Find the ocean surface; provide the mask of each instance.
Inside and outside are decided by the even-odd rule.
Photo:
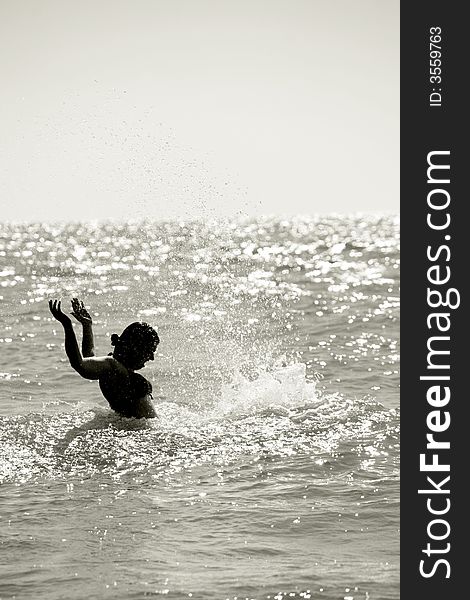
[[[399,221],[395,216],[355,216],[239,219],[234,221],[0,225],[0,599],[136,599],[154,597],[216,600],[311,598],[325,600],[383,600],[399,598]],[[152,381],[158,417],[151,421],[121,418],[109,410],[96,382],[84,380],[70,368],[64,352],[62,326],[48,313],[48,298],[62,298],[65,309],[74,295],[82,299],[93,315],[96,355],[111,352],[110,337],[135,320],[145,320],[156,327],[162,340],[155,359],[140,372]]]

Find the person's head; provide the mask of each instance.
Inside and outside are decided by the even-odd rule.
[[[144,367],[145,363],[150,360],[154,360],[154,354],[160,341],[157,332],[151,326],[144,322],[134,322],[124,329],[121,335],[113,334],[111,337],[111,343],[115,348],[113,354],[114,357],[127,367],[136,370]]]

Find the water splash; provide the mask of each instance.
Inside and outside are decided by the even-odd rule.
[[[355,450],[376,457],[385,451],[383,443],[391,437],[397,442],[397,412],[386,410],[371,399],[353,400],[336,395],[322,396],[316,392],[315,383],[306,381],[304,364],[293,364],[250,380],[237,373],[229,384],[223,386],[220,398],[204,411],[195,412],[186,406],[164,401],[158,404],[158,417],[154,420],[124,419],[108,410],[97,408],[83,412],[79,406],[72,414],[35,414],[2,418],[0,422],[0,440],[2,444],[1,479],[15,481],[38,477],[59,478],[74,476],[90,477],[99,472],[119,478],[133,472],[156,478],[208,462],[221,465],[232,463],[245,455],[253,457],[308,455],[317,458],[327,453],[329,457],[343,444],[351,444]]]

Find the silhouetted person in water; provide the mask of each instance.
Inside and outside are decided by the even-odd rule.
[[[151,418],[156,416],[152,400],[152,387],[150,382],[135,371],[144,367],[147,361],[154,360],[154,356],[159,340],[157,332],[145,322],[135,322],[125,328],[120,336],[113,334],[110,338],[115,350],[107,356],[95,357],[92,326],[92,318],[80,300],[72,298],[72,315],[83,325],[82,352],[80,351],[70,317],[62,312],[60,300],[49,301],[49,307],[52,314],[63,326],[65,334],[65,351],[72,367],[85,379],[98,380],[102,392],[112,409],[124,417]]]

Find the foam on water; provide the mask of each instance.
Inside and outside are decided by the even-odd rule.
[[[231,382],[222,386],[221,398],[217,406],[217,411],[224,415],[247,415],[259,412],[274,411],[281,409],[289,409],[303,405],[318,404],[318,399],[315,392],[316,384],[306,380],[306,365],[302,363],[297,363],[268,372],[263,372],[256,379],[250,380],[237,371]]]
[[[353,400],[336,395],[316,393],[316,383],[305,380],[305,364],[299,363],[266,372],[251,381],[237,372],[231,382],[223,386],[220,397],[208,409],[195,412],[184,405],[163,401],[157,403],[158,418],[151,420],[124,419],[109,410],[98,407],[88,410],[78,404],[71,413],[50,412],[0,418],[0,440],[3,456],[0,475],[3,481],[22,481],[32,478],[60,478],[74,476],[90,477],[97,473],[106,473],[114,477],[121,477],[129,472],[139,472],[155,478],[209,460],[222,464],[233,462],[241,456],[288,456],[307,453],[315,459],[327,452],[331,453],[342,443],[354,441],[361,452],[369,444],[371,456],[383,453],[382,441],[389,437],[396,442],[397,413],[393,410],[386,410],[371,399]]]
[[[312,217],[241,219],[231,222],[191,222],[0,225],[0,332],[1,368],[0,467],[6,535],[1,541],[7,559],[6,596],[80,600],[85,597],[141,598],[147,595],[214,599],[230,597],[265,599],[277,596],[337,598],[397,598],[398,581],[398,445],[399,283],[398,218],[361,215]],[[47,298],[81,296],[93,314],[96,354],[110,352],[109,338],[133,320],[144,319],[157,327],[162,341],[155,361],[142,372],[152,383],[159,417],[148,421],[121,418],[108,409],[96,382],[83,381],[70,367],[64,353],[62,329],[48,314]]]

